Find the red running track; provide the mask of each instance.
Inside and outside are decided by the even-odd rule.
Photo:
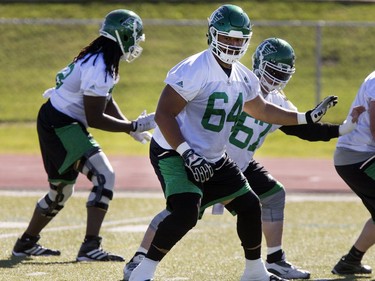
[[[267,168],[270,173],[285,186],[287,192],[322,193],[350,193],[350,190],[337,174],[334,168],[332,159],[279,158],[259,158],[258,161]],[[47,179],[40,156],[26,155],[0,155],[0,189],[7,190],[42,189],[47,188]],[[137,191],[161,191],[159,183],[151,165],[147,157],[127,156],[108,156],[116,173],[116,190]],[[82,175],[80,175],[76,186],[76,190],[90,189],[92,184]]]

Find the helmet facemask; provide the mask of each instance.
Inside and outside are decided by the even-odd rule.
[[[227,64],[232,64],[239,60],[243,57],[247,50],[249,45],[252,33],[248,35],[243,35],[241,31],[236,31],[232,30],[228,33],[229,32],[223,32],[216,29],[215,27],[211,26],[209,30],[212,39],[210,44],[210,48],[213,53],[222,61]],[[242,45],[238,46],[236,45],[229,45],[219,40],[219,36],[222,36],[242,39]]]
[[[143,50],[143,48],[139,45],[141,41],[142,42],[145,41],[145,36],[143,33],[140,37],[137,32],[137,28],[138,24],[140,24],[137,19],[134,19],[134,21],[132,25],[133,27],[133,31],[131,36],[131,40],[130,38],[121,38],[118,30],[115,30],[116,37],[116,41],[117,41],[123,54],[124,55],[120,58],[123,60],[129,63],[131,62],[140,56]],[[126,49],[128,49],[126,52],[124,46],[123,41],[128,41],[135,42]],[[123,36],[127,37],[126,35]]]
[[[265,60],[260,62],[259,70],[255,71],[260,81],[261,85],[267,92],[271,92],[275,90],[281,91],[287,84],[291,78],[295,71],[295,68],[287,64],[280,63],[277,65]]]
[[[288,83],[295,71],[295,54],[293,49],[288,42],[279,38],[270,38],[263,41],[256,49],[252,57],[253,63],[253,71],[259,79],[261,87],[264,93],[269,93],[276,90],[281,91]]]
[[[216,57],[226,64],[232,64],[241,59],[246,52],[249,45],[252,34],[250,19],[242,9],[235,5],[227,4],[220,7],[212,13],[208,21],[208,31],[207,35],[209,48]],[[237,39],[235,45],[229,45],[224,39],[228,37]],[[236,43],[241,42],[241,45]]]

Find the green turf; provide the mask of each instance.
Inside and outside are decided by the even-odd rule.
[[[40,192],[28,197],[19,192],[17,197],[1,193],[2,203],[0,207],[0,280],[80,280],[121,280],[124,263],[74,263],[75,258],[84,234],[85,226],[85,197],[87,193],[78,193],[67,203],[66,207],[42,233],[42,237],[40,241],[43,245],[60,249],[63,254],[59,257],[44,257],[21,259],[10,258],[11,251],[17,237],[23,232],[32,212]],[[356,197],[327,194],[317,197],[307,194],[303,202],[294,195],[290,195],[286,207],[286,218],[283,241],[288,260],[310,271],[312,280],[371,280],[362,276],[344,278],[330,273],[331,269],[341,256],[349,249],[369,215]],[[239,281],[244,265],[243,253],[235,229],[235,218],[226,213],[222,216],[214,216],[208,212],[193,230],[178,243],[160,264],[156,273],[156,280],[170,281],[175,280],[204,281]],[[159,197],[153,198],[142,198],[118,193],[112,203],[101,232],[103,238],[103,247],[108,251],[123,255],[127,261],[131,258],[142,238],[144,232],[125,231],[125,227],[146,226],[151,218],[164,207],[164,200]],[[373,266],[375,253],[372,249],[365,255],[364,262]]]

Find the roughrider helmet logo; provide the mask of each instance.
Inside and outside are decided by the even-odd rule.
[[[266,56],[272,54],[277,53],[277,49],[273,45],[268,42],[264,42],[266,43],[261,46],[260,47],[260,52],[262,56]]]
[[[121,26],[133,28],[134,22],[137,20],[134,18],[130,17],[128,18],[120,24],[123,25]]]
[[[215,13],[211,16],[210,23],[213,24],[214,24],[219,21],[223,19],[224,18],[223,14],[219,11]]]

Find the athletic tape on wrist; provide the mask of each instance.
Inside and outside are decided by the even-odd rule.
[[[182,156],[184,152],[191,148],[187,142],[185,142],[181,143],[177,148],[176,151]]]
[[[306,118],[305,113],[297,113],[297,120],[298,124],[307,124],[307,122]]]

